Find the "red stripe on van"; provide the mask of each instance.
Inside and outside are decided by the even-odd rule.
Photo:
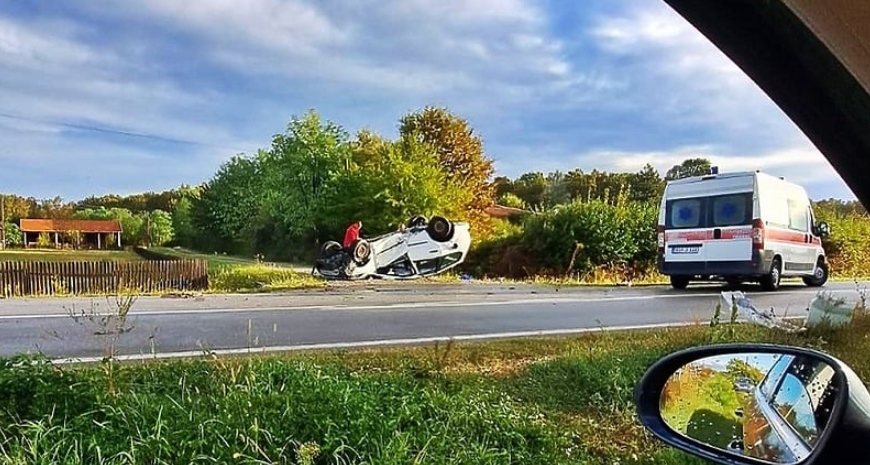
[[[665,236],[666,242],[679,241],[701,241],[714,240],[714,229],[707,229],[705,230],[683,231],[666,231]],[[722,229],[720,239],[724,240],[745,239],[752,239],[753,231],[751,227],[742,227],[731,229]]]
[[[787,230],[773,227],[769,227],[765,229],[765,240],[779,241],[804,244],[808,244],[806,239],[807,233],[803,233],[796,231]]]

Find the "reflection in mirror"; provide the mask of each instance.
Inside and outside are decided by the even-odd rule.
[[[661,415],[666,424],[677,433],[713,447],[775,464],[795,464],[804,460],[812,451],[827,426],[840,386],[835,386],[835,369],[823,361],[811,356],[770,353],[737,353],[714,356],[697,360],[676,371],[665,384],[660,401]]]

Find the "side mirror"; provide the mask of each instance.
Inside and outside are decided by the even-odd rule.
[[[826,222],[821,222],[816,225],[814,233],[817,237],[826,238],[830,236],[830,225]]]
[[[855,373],[841,361],[821,352],[801,348],[761,344],[726,344],[688,349],[664,357],[650,368],[637,386],[635,400],[641,423],[655,436],[667,444],[715,463],[727,464],[800,465],[839,463],[870,463],[870,449],[864,445],[870,436],[870,394]]]

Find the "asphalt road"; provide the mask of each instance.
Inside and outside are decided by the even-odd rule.
[[[563,288],[461,284],[430,286],[401,285],[367,286],[267,295],[210,295],[193,298],[140,298],[132,308],[126,324],[133,329],[112,339],[115,354],[137,357],[192,355],[208,350],[220,352],[271,350],[425,342],[442,338],[474,339],[574,332],[709,321],[716,304],[721,301],[722,286],[694,286],[683,292],[663,287],[641,288]],[[106,355],[106,336],[96,334],[104,327],[94,319],[80,318],[76,321],[70,314],[91,314],[93,304],[96,316],[111,314],[114,299],[0,299],[0,357],[37,350],[53,358],[98,358]],[[775,308],[778,315],[802,316],[818,290],[785,283],[778,292],[766,293],[751,285],[741,289],[761,309]],[[824,290],[854,302],[859,296],[854,283],[830,283]]]

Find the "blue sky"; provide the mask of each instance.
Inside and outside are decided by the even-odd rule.
[[[761,169],[805,184],[812,197],[855,198],[816,148],[778,108],[719,51],[660,0],[586,0],[580,2],[505,0],[192,0],[56,1],[48,2],[3,2],[0,18],[0,192],[73,199],[91,195],[161,190],[206,181],[230,155],[268,146],[272,134],[282,131],[290,117],[312,108],[352,132],[365,127],[393,138],[400,116],[428,105],[446,106],[469,120],[482,137],[499,173],[514,177],[528,171],[562,169],[638,170],[649,161],[663,172],[686,157],[708,156],[724,170]],[[86,128],[133,133],[126,135]]]

